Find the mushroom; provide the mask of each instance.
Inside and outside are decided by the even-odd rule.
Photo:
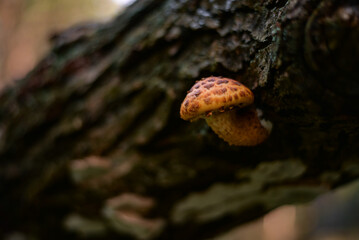
[[[181,106],[180,113],[182,119],[192,121],[196,120],[204,117],[207,123],[218,136],[231,145],[242,146],[254,146],[260,144],[268,137],[271,130],[271,123],[267,121],[261,121],[259,118],[260,112],[250,106],[254,101],[254,96],[250,89],[237,81],[228,78],[216,77],[208,77],[197,82],[189,91]]]

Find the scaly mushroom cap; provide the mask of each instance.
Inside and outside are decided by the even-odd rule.
[[[189,91],[181,106],[180,113],[182,119],[187,120],[195,120],[201,117],[208,116],[218,111],[222,112],[228,109],[231,109],[235,107],[244,107],[253,103],[254,99],[253,93],[245,86],[237,81],[228,78],[216,77],[208,77],[197,82]]]

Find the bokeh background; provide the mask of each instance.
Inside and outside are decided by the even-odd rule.
[[[115,15],[124,10],[125,7],[134,0],[52,0],[0,0],[0,88],[16,79],[23,77],[26,73],[32,69],[35,65],[48,51],[50,47],[49,40],[52,35],[73,25],[88,22],[101,22],[108,21]]]
[[[50,40],[56,33],[76,24],[105,22],[110,20],[122,11],[125,11],[127,5],[132,4],[133,0],[0,0],[0,89],[15,82],[25,76],[48,51],[51,47]],[[284,206],[273,211],[262,218],[234,229],[217,239],[224,240],[240,239],[245,240],[299,240],[303,239],[316,240],[359,240],[359,181],[322,196],[307,205],[297,206]],[[5,240],[20,240],[29,239],[25,232],[13,232]],[[66,229],[66,223],[63,231],[77,231],[70,227]]]

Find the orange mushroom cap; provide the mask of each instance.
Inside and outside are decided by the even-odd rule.
[[[252,104],[254,100],[254,96],[250,89],[237,81],[228,78],[216,77],[212,76],[198,81],[189,91],[181,106],[180,113],[182,119],[187,120],[194,120],[219,111],[221,112],[236,107],[244,107]]]

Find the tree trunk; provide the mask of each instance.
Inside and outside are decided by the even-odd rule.
[[[359,80],[359,6],[356,1],[312,0],[244,0],[240,1],[222,0],[139,0],[110,23],[78,26],[52,37],[53,48],[50,54],[26,77],[4,91],[0,97],[0,205],[2,234],[19,231],[40,239],[55,239],[74,238],[79,235],[101,239],[123,238],[134,239],[206,239],[217,236],[240,224],[256,218],[281,205],[307,202],[322,193],[357,178],[359,174],[358,150],[359,140]],[[180,104],[195,81],[211,75],[229,77],[240,81],[254,91],[255,105],[273,125],[273,132],[263,144],[253,147],[232,147],[216,136],[204,121],[186,122],[179,118]]]

